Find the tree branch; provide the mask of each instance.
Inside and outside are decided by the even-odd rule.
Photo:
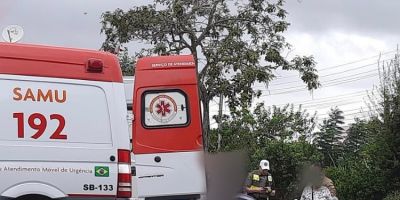
[[[171,32],[172,41],[176,43],[178,43],[184,45],[185,48],[190,48],[190,46],[187,42],[183,37],[184,32],[179,32],[178,35],[179,39],[176,39],[176,37],[174,33],[174,30],[171,30],[170,34]]]
[[[198,45],[199,41],[201,44],[201,41],[205,38],[207,34],[211,29],[213,26],[212,27],[212,22],[214,19],[214,15],[217,9],[217,7],[220,1],[216,1],[213,6],[210,12],[206,28],[205,29],[197,39],[196,43],[198,43],[195,45]]]

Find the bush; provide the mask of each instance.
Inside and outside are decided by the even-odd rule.
[[[336,189],[338,193],[338,198],[342,200],[380,200],[383,198],[386,191],[386,183],[385,178],[381,170],[369,166],[365,163],[361,162],[359,158],[355,158],[348,161],[342,163],[337,167],[331,167],[326,170],[327,176],[331,178],[335,185]]]
[[[384,200],[400,200],[400,191],[395,191],[397,192],[394,192],[385,197]]]
[[[260,160],[265,159],[269,159],[271,166],[271,172],[273,176],[278,199],[293,199],[301,196],[302,189],[299,185],[299,175],[302,170],[304,165],[321,160],[322,154],[318,152],[315,146],[303,141],[289,143],[281,141],[268,141],[266,145],[258,149],[250,156],[251,164],[253,169],[257,169]]]

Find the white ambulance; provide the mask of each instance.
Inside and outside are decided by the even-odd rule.
[[[103,199],[130,198],[132,189],[131,184],[131,151],[130,147],[126,104],[123,81],[118,61],[114,55],[95,51],[28,45],[0,43],[0,120],[2,129],[0,136],[0,199],[28,199],[37,200],[57,198],[86,198]]]

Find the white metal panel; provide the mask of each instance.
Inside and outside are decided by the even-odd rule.
[[[27,183],[23,183],[12,187],[7,189],[2,195],[6,197],[12,198],[16,198],[22,195],[36,194],[46,196],[52,198],[61,198],[66,197],[66,194],[65,194],[58,189],[52,186],[48,185],[38,182],[29,182]]]
[[[2,128],[5,130],[0,136],[1,141],[24,143],[28,142],[32,145],[37,145],[41,146],[43,142],[50,143],[57,143],[58,146],[67,146],[71,143],[75,143],[78,146],[86,146],[89,144],[101,144],[110,147],[112,144],[109,109],[105,92],[101,87],[77,84],[59,83],[39,81],[31,81],[9,80],[2,79],[0,82],[2,92],[0,94],[0,120],[3,124]],[[41,122],[37,117],[35,121],[36,125],[46,125],[44,134],[36,139],[31,138],[37,131],[29,126],[28,119],[33,113],[38,113],[47,119]],[[59,126],[60,122],[49,117],[53,114],[61,115],[65,120],[65,126],[61,132],[67,139],[49,139]],[[25,133],[23,138],[18,138],[18,128],[17,124],[19,120],[13,117],[13,113],[24,113],[24,131]],[[64,101],[57,102],[57,96]],[[47,98],[43,98],[43,93],[47,94]]]
[[[134,77],[132,76],[126,76],[128,77],[124,77],[124,84],[125,94],[126,102],[131,105],[133,104],[133,99],[134,83]]]
[[[1,162],[1,167],[0,176],[2,180],[8,180],[0,182],[1,194],[2,196],[11,197],[16,197],[29,194],[41,194],[50,193],[49,197],[59,198],[62,192],[64,198],[70,194],[85,194],[108,195],[116,194],[116,176],[118,172],[117,165],[110,165],[106,163],[96,163],[95,165],[105,165],[109,167],[110,172],[110,177],[95,177],[94,174],[94,163],[84,163],[62,162],[57,163],[45,162]],[[98,188],[101,185],[108,185],[112,185],[114,191],[105,191]],[[85,184],[94,185],[98,189],[90,191],[84,189]],[[39,184],[44,187],[27,187],[26,183]],[[58,189],[58,191],[48,189],[53,187]],[[14,190],[11,188],[15,188],[20,190]],[[4,187],[6,185],[9,187]]]
[[[137,173],[133,180],[138,187],[132,189],[137,191],[137,197],[141,198],[146,197],[179,195],[205,194],[206,190],[205,170],[203,160],[203,152],[198,151],[196,152],[184,152],[174,153],[152,154],[135,155],[135,164]],[[161,162],[157,163],[153,160],[156,156],[160,156]]]
[[[129,129],[129,124],[127,120],[129,118],[129,114],[126,107],[127,103],[125,97],[125,92],[123,83],[112,83],[112,93],[114,94],[113,98],[108,100],[110,109],[109,111],[110,115],[113,139],[113,144],[120,149],[131,149],[131,144],[130,139],[133,133]]]
[[[0,182],[0,195],[10,195],[10,188],[17,187],[27,183],[38,183],[57,188],[64,194],[103,195],[115,195],[117,187],[117,161],[110,161],[111,156],[117,157],[117,149],[130,149],[128,126],[126,119],[127,114],[123,83],[102,82],[66,79],[7,75],[0,75],[0,80],[2,87],[0,87],[0,119],[5,121],[0,138],[0,150],[1,154],[0,169],[0,179],[5,181]],[[16,138],[16,125],[11,112],[22,112],[27,113],[36,112],[45,115],[52,113],[59,113],[66,116],[65,132],[71,137],[64,141],[53,141],[48,138],[52,131],[47,131],[58,125],[49,121],[45,132],[42,137],[35,140],[31,138]],[[23,88],[28,87],[36,89],[68,90],[66,103],[57,103],[30,101],[20,102],[12,100],[14,95],[12,90],[13,86]],[[96,176],[95,167],[106,167],[110,173],[106,176]],[[26,136],[32,135],[29,125],[25,126]],[[85,190],[85,185],[94,185],[94,190]],[[30,191],[39,194],[46,193],[44,186],[42,191]],[[114,190],[105,190],[105,185],[112,186]],[[104,185],[103,190],[98,187]],[[20,192],[27,192],[21,188]]]

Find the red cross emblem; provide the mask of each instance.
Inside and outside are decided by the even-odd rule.
[[[157,111],[156,109],[157,114],[161,114],[164,118],[168,112],[168,115],[171,111],[169,107],[170,107],[170,104],[169,103],[165,103],[165,101],[161,100],[163,101],[160,101],[160,103],[156,104]]]

